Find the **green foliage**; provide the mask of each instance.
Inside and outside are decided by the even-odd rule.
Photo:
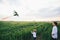
[[[52,24],[47,22],[5,22],[5,21],[0,21],[0,40],[33,40],[33,38],[31,32],[35,28],[37,29],[37,37],[40,37],[41,38],[41,40],[51,40],[51,30],[52,30]],[[60,26],[60,23],[58,24],[58,29],[60,30],[60,29],[59,29],[60,27],[59,26]],[[60,31],[59,31],[59,35],[60,35]],[[60,39],[59,37],[58,39]],[[60,36],[59,36],[60,37]]]

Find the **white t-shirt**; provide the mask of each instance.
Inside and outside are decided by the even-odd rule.
[[[52,31],[52,38],[57,38],[58,36],[58,31],[57,26],[53,26]]]
[[[35,36],[36,38],[36,32],[32,32],[34,38]]]

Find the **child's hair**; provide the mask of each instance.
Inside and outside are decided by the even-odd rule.
[[[56,26],[57,26],[57,22],[53,22]]]
[[[37,31],[35,27],[33,30],[35,33]]]

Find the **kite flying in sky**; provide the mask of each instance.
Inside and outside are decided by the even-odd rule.
[[[19,16],[19,15],[14,9],[14,13],[13,16],[15,16]],[[9,18],[12,17],[12,16],[8,16],[1,19],[4,20]]]
[[[15,10],[14,12],[14,16],[19,16],[17,12]]]

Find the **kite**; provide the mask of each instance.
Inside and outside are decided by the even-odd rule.
[[[19,16],[17,12],[15,10],[14,12],[14,16]]]
[[[11,17],[15,16],[19,16],[19,15],[15,10],[13,16],[8,16],[1,19],[4,20],[5,20]]]

